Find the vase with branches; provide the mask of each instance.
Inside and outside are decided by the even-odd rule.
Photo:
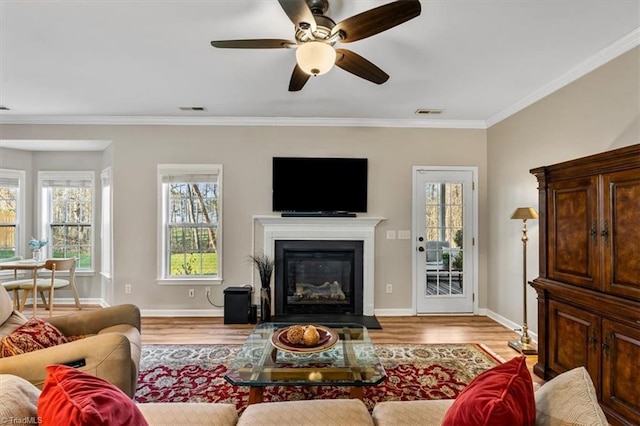
[[[267,255],[261,254],[250,255],[250,258],[259,275],[261,283],[261,289],[260,294],[261,304],[260,317],[262,322],[267,322],[271,320],[271,290],[270,283],[274,268],[274,261]]]

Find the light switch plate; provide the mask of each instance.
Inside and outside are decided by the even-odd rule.
[[[396,231],[394,230],[387,230],[386,233],[386,238],[389,239],[396,239]]]
[[[411,239],[411,231],[409,230],[399,230],[398,233],[398,239]]]

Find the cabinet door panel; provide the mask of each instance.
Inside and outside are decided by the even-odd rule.
[[[556,372],[561,373],[580,366],[584,366],[590,374],[596,388],[599,389],[598,383],[599,371],[599,354],[600,318],[590,313],[552,299],[549,303],[549,362],[552,370]]]
[[[640,424],[640,330],[605,319],[602,326],[603,336],[602,394],[602,404],[612,408],[615,412],[620,413],[634,424]]]
[[[632,297],[640,301],[640,170],[631,170],[605,175],[603,179],[604,203],[603,202],[604,215],[602,242],[605,247],[605,260],[604,264],[605,278],[605,290],[613,294]]]
[[[549,186],[549,238],[548,275],[552,279],[591,288],[600,289],[601,285],[599,274],[600,269],[597,243],[598,185],[598,177],[588,177],[553,183]]]

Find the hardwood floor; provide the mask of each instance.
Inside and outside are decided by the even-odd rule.
[[[488,317],[472,316],[432,316],[427,317],[377,317],[383,330],[369,330],[374,344],[394,344],[411,343],[416,344],[439,343],[482,343],[503,359],[508,360],[520,354],[507,346],[507,341],[519,338],[518,334],[502,326]],[[206,318],[184,317],[173,318],[161,317],[144,317],[142,321],[143,344],[242,344],[254,325],[223,324],[223,318]],[[543,380],[533,374],[532,369],[537,360],[537,356],[527,356],[527,364],[536,383],[543,384]]]
[[[518,334],[487,317],[477,316],[429,316],[427,317],[377,317],[382,326],[382,330],[369,330],[375,344],[400,344],[404,343],[417,344],[440,343],[482,343],[506,361],[520,354],[508,346],[507,341],[519,338]],[[255,326],[251,324],[241,325],[224,324],[222,317],[142,317],[142,344],[243,344],[250,331]],[[77,312],[74,306],[54,306],[54,315],[69,315]],[[527,364],[536,383],[543,384],[543,380],[533,374],[532,369],[537,360],[537,356],[527,356]],[[39,308],[38,312],[41,317],[46,319],[48,312]],[[82,310],[101,309],[96,306],[85,306]],[[31,313],[27,307],[23,313],[29,317]]]

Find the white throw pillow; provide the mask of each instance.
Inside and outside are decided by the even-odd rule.
[[[8,374],[0,374],[0,426],[5,426],[20,424],[31,424],[36,425],[40,423],[37,414],[37,401],[41,391],[31,383],[20,377]]]
[[[536,409],[536,425],[567,426],[571,425],[592,426],[607,426],[608,422],[598,403],[596,392],[592,381],[585,367],[578,367],[561,374],[546,383],[535,393]]]

